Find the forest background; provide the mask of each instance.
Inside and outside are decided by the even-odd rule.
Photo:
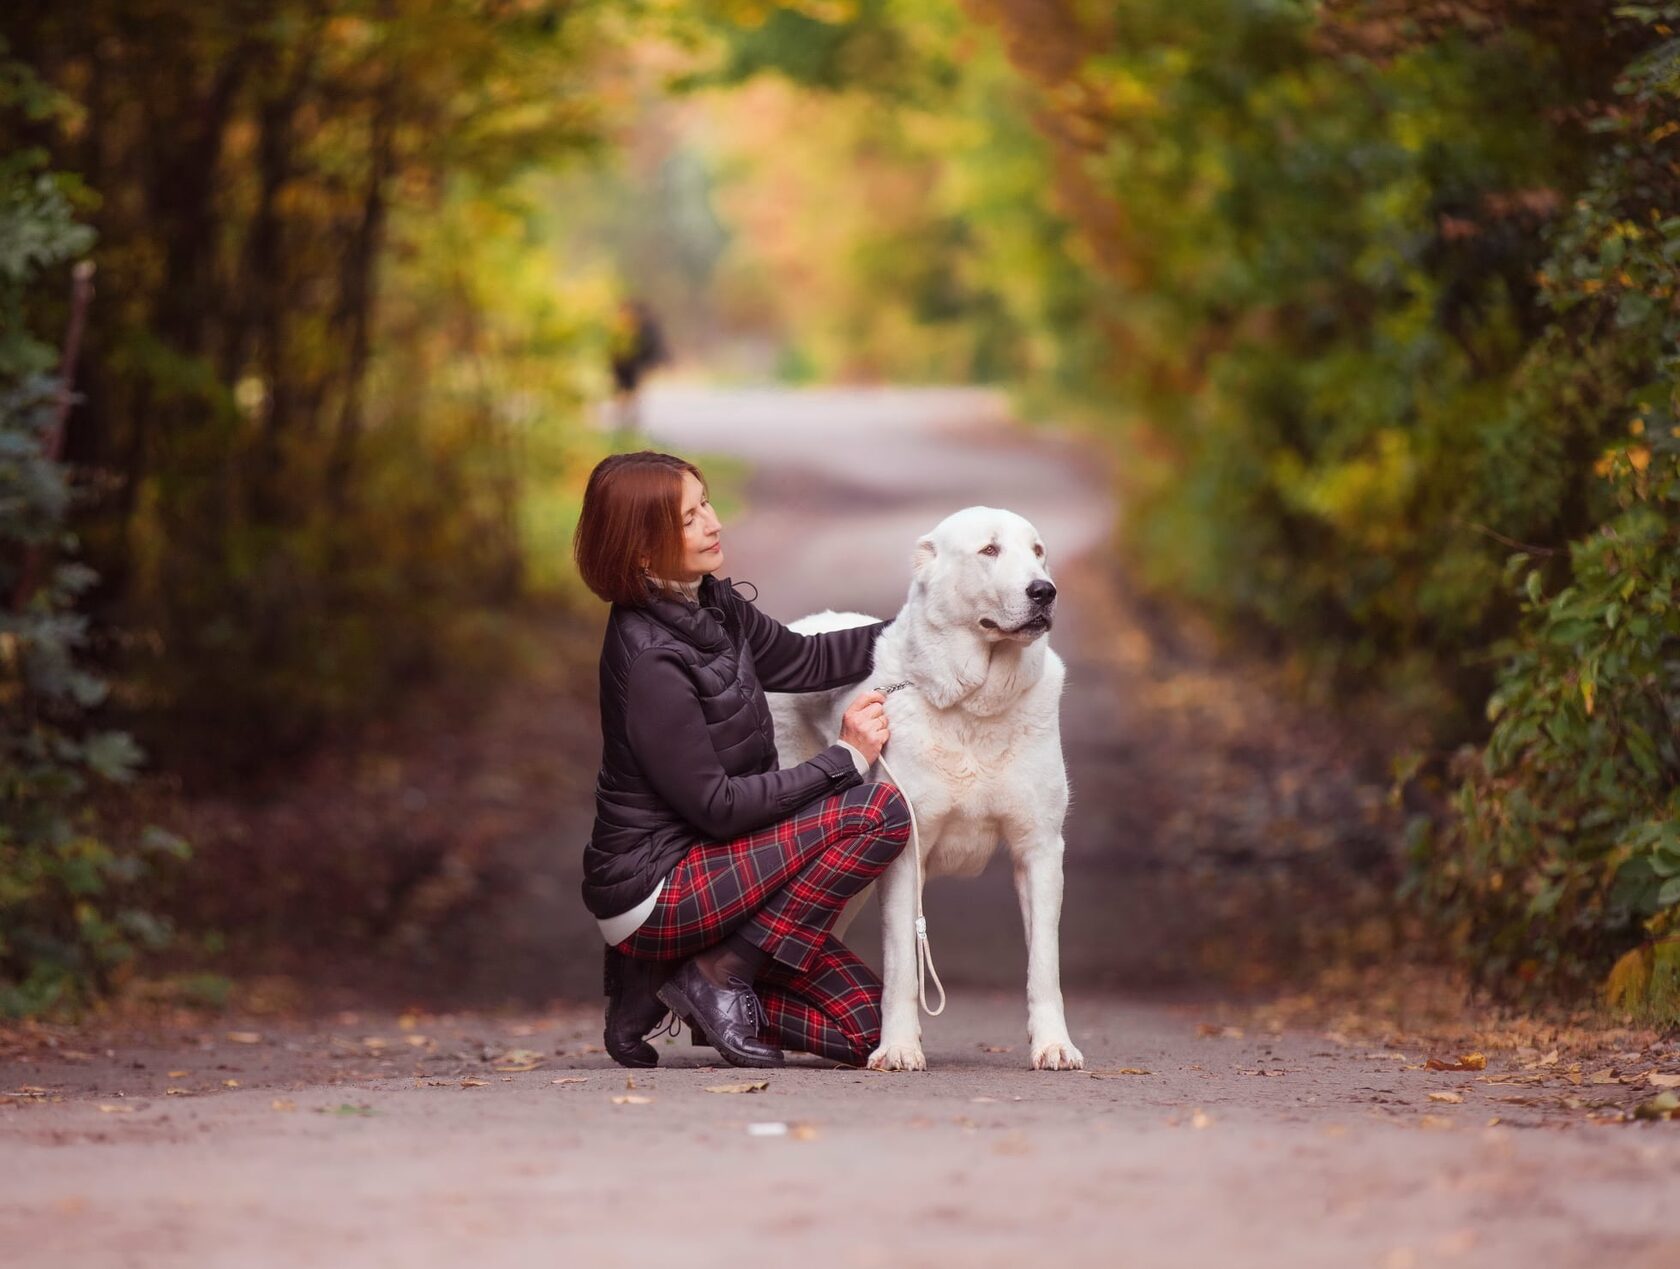
[[[505,674],[532,608],[587,611],[566,562],[583,477],[608,446],[592,419],[621,297],[650,301],[687,361],[728,379],[1002,383],[1028,416],[1075,420],[1120,456],[1124,514],[1114,540],[1131,576],[1288,667],[1301,695],[1378,730],[1411,817],[1399,903],[1493,989],[1565,1000],[1603,987],[1619,1009],[1680,1018],[1680,324],[1680,7],[1528,0],[812,0],[229,0],[15,0],[0,19],[0,855],[0,1011],[74,1008],[162,964],[212,966],[231,937],[201,902],[232,863],[132,814],[133,787],[229,788],[276,772],[440,674]]]

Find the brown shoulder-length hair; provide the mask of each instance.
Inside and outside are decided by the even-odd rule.
[[[639,607],[649,598],[649,579],[679,578],[684,562],[682,511],[683,472],[692,473],[709,492],[705,477],[696,466],[676,456],[652,450],[608,456],[595,466],[587,483],[580,517],[573,539],[573,556],[582,579],[593,593],[609,602]]]

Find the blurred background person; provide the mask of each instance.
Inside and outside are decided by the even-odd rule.
[[[668,360],[663,333],[650,307],[640,299],[625,299],[618,307],[610,332],[609,355],[614,388],[610,411],[613,449],[622,448],[640,426],[640,386],[648,371]]]

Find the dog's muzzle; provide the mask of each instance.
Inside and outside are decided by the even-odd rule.
[[[982,618],[979,624],[984,628],[998,631],[1007,635],[1035,635],[1045,633],[1053,628],[1053,609],[1049,606],[1044,606],[1026,621],[1012,628],[1004,627],[990,618]]]

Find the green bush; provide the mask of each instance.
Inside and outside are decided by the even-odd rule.
[[[1462,922],[1475,965],[1489,978],[1576,984],[1596,976],[1648,926],[1654,934],[1670,929],[1680,902],[1680,440],[1667,433],[1620,446],[1609,456],[1609,477],[1625,507],[1570,551],[1570,583],[1548,598],[1537,570],[1527,572],[1525,620],[1489,708],[1495,731],[1457,797],[1458,820],[1440,846],[1420,853],[1421,886],[1435,910]]]
[[[1494,731],[1457,795],[1458,820],[1439,843],[1421,839],[1413,882],[1433,910],[1458,925],[1473,963],[1488,979],[1574,986],[1596,979],[1619,953],[1625,957],[1609,985],[1615,1004],[1670,1021],[1680,1019],[1680,1003],[1666,942],[1629,949],[1645,935],[1659,940],[1674,932],[1680,907],[1680,318],[1680,180],[1673,171],[1667,139],[1680,133],[1680,41],[1668,40],[1635,62],[1619,86],[1622,103],[1605,132],[1610,142],[1543,272],[1556,321],[1527,361],[1525,404],[1530,413],[1592,410],[1623,419],[1627,435],[1597,458],[1599,525],[1568,548],[1567,566],[1549,595],[1543,557],[1514,554],[1507,573],[1523,573],[1523,619],[1514,639],[1501,647],[1505,666],[1488,708]]]
[[[106,698],[106,684],[80,666],[88,626],[73,605],[96,579],[92,571],[68,559],[77,545],[65,526],[73,502],[64,467],[46,449],[62,385],[46,372],[53,350],[28,334],[25,295],[43,272],[86,251],[92,234],[77,222],[60,184],[32,153],[16,153],[0,161],[0,604],[0,797],[0,1015],[29,1014],[75,1003],[108,986],[112,970],[144,949],[158,949],[168,941],[169,927],[140,902],[140,885],[160,858],[184,857],[186,845],[167,833],[148,828],[131,847],[112,844],[85,803],[93,783],[127,781],[142,755],[126,733],[89,728],[86,715]],[[0,107],[51,108],[50,98],[22,68],[0,60]]]

